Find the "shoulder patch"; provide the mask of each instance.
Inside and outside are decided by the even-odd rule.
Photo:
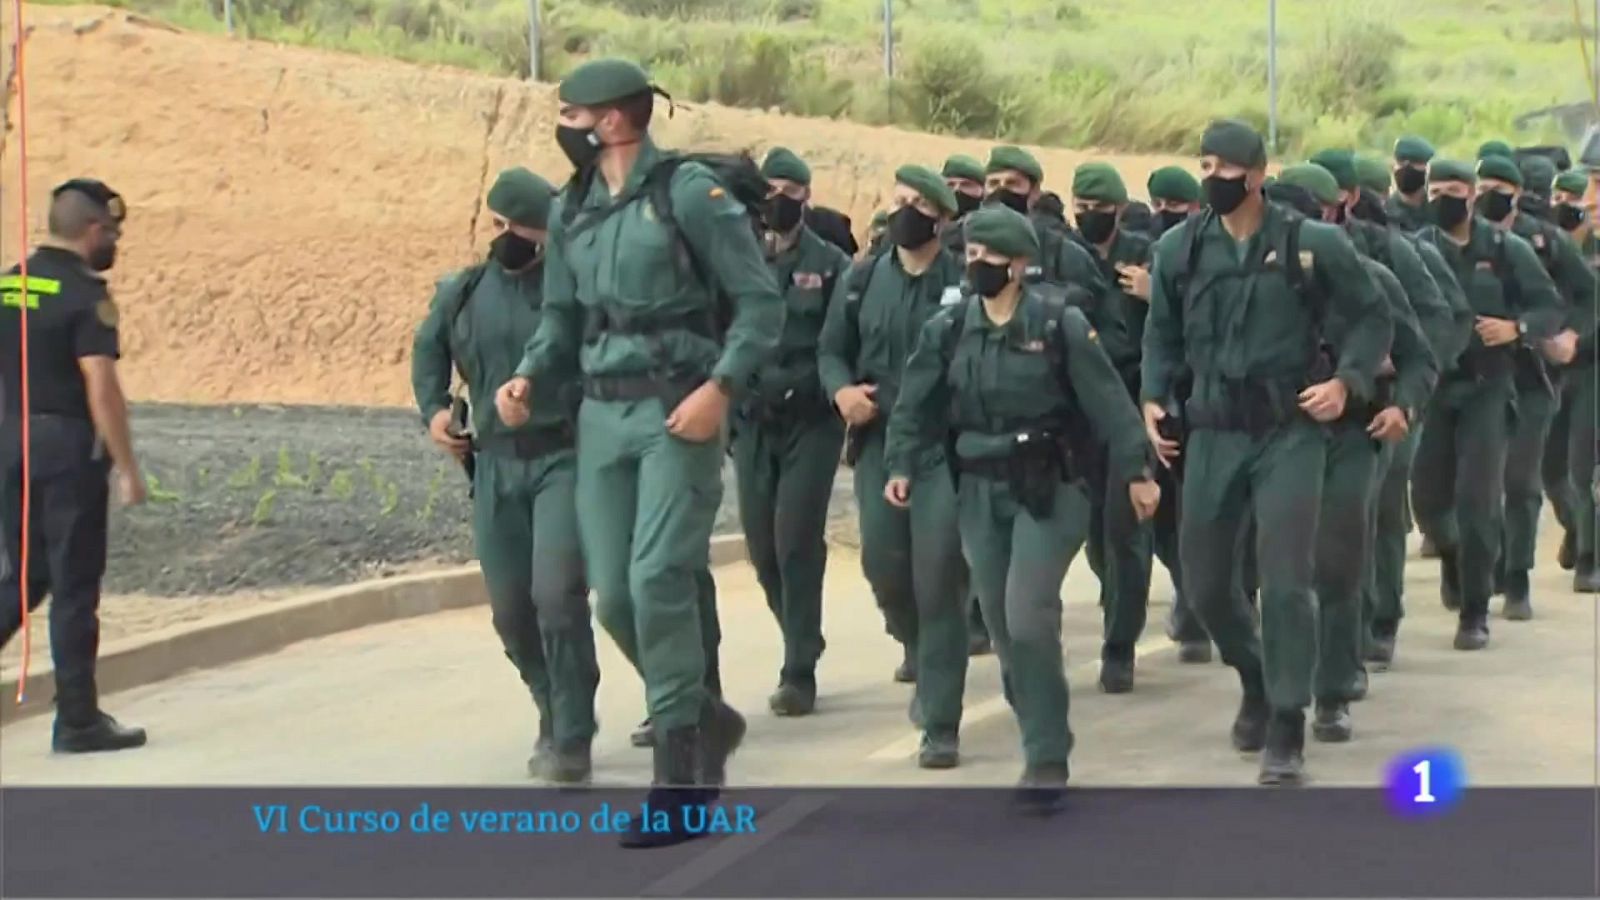
[[[1298,253],[1300,266],[1304,269],[1311,269],[1314,265],[1315,258],[1313,251],[1303,250]]]
[[[114,301],[109,294],[95,304],[95,312],[97,319],[108,328],[116,328],[119,321],[119,311]]]
[[[1531,240],[1533,246],[1537,249],[1542,250],[1545,248],[1546,244],[1545,236],[1542,234],[1534,234]]]
[[[821,274],[809,272],[794,272],[792,281],[795,286],[802,289],[820,289],[824,283],[824,278]]]
[[[1091,341],[1098,342],[1098,332],[1091,327],[1086,334],[1087,339]]]
[[[958,286],[951,285],[944,288],[940,301],[941,307],[949,307],[954,306],[960,303],[962,299],[962,293]]]
[[[719,186],[712,186],[709,191],[709,197],[713,199],[720,199],[725,196],[725,190]]]

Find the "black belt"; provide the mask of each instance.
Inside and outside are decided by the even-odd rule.
[[[1185,411],[1190,430],[1212,430],[1245,432],[1257,436],[1263,435],[1294,420],[1299,413],[1298,400],[1299,391],[1291,389],[1288,381],[1261,379],[1222,379],[1221,384],[1224,395],[1220,404],[1207,400],[1201,401],[1192,398]]]
[[[603,375],[599,376],[583,376],[583,392],[585,397],[603,402],[629,402],[655,398],[667,403],[670,398],[678,398],[670,403],[670,407],[675,407],[684,397],[704,383],[704,378],[664,379],[647,375]]]
[[[534,460],[553,453],[572,448],[575,444],[575,435],[571,424],[564,424],[507,434],[496,434],[480,440],[476,446],[478,451],[498,456],[507,456],[525,460]]]
[[[1496,379],[1513,376],[1516,364],[1512,351],[1505,347],[1469,347],[1459,358],[1457,373],[1461,376],[1479,381]]]
[[[819,386],[793,389],[778,397],[770,398],[764,395],[753,396],[739,406],[739,415],[747,421],[764,424],[777,424],[795,422],[809,422],[832,415],[832,407],[823,397]]]
[[[602,334],[653,335],[666,331],[680,330],[715,339],[717,334],[715,317],[708,309],[682,312],[627,313],[591,307],[584,310],[584,343],[594,343]]]

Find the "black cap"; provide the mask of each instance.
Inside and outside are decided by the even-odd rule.
[[[104,183],[97,180],[80,178],[69,180],[56,187],[52,192],[52,199],[59,197],[62,193],[70,191],[82,194],[98,205],[110,218],[119,223],[123,221],[126,215],[126,206],[121,196]]]

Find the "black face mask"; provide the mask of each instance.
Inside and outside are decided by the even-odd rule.
[[[1115,213],[1100,211],[1084,211],[1076,214],[1076,222],[1081,233],[1088,242],[1095,245],[1101,245],[1111,238],[1115,231],[1117,223]]]
[[[1430,201],[1430,205],[1434,222],[1446,230],[1453,229],[1468,219],[1469,211],[1467,201],[1463,198],[1446,195],[1442,195]]]
[[[972,290],[981,297],[992,298],[998,296],[1012,280],[1009,264],[1000,264],[977,260],[967,264],[967,281]]]
[[[1489,190],[1479,196],[1476,203],[1477,212],[1485,218],[1493,222],[1501,222],[1510,214],[1514,207],[1514,199],[1512,195],[1493,190]]]
[[[764,216],[767,226],[771,231],[781,234],[788,234],[800,224],[804,211],[804,202],[780,193],[768,200]]]
[[[1426,172],[1406,166],[1395,170],[1394,174],[1395,184],[1399,192],[1403,194],[1413,194],[1424,187],[1426,180]]]
[[[1188,211],[1169,209],[1165,209],[1156,213],[1156,222],[1157,234],[1163,234],[1170,229],[1179,225],[1189,217]]]
[[[982,196],[976,196],[957,191],[955,194],[957,205],[958,216],[964,216],[981,206]]]
[[[1582,225],[1586,217],[1586,211],[1583,207],[1571,204],[1562,203],[1555,206],[1556,220],[1559,226],[1565,231],[1573,231]]]
[[[1208,176],[1203,181],[1209,206],[1220,215],[1229,215],[1241,206],[1249,193],[1246,179],[1242,176],[1230,179],[1225,179],[1214,176]]]
[[[889,217],[888,234],[893,243],[899,247],[907,249],[915,249],[924,246],[934,239],[936,232],[936,220],[922,213],[914,207],[908,205],[900,208]]]
[[[1027,215],[1029,211],[1029,199],[1027,195],[1004,189],[1000,189],[993,192],[986,198],[986,202],[996,203],[1011,209],[1019,214]]]
[[[558,124],[556,131],[556,140],[560,148],[575,168],[582,170],[595,162],[603,148],[593,128],[577,128]]]
[[[110,241],[95,248],[87,255],[86,262],[93,271],[108,271],[114,266],[117,249],[116,241]]]
[[[515,272],[522,270],[538,259],[541,250],[540,245],[508,230],[499,235],[490,242],[490,250],[495,260],[506,270]]]

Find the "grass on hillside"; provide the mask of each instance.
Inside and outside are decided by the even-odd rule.
[[[892,85],[883,77],[882,0],[542,0],[542,78],[554,79],[590,55],[622,55],[644,62],[664,88],[685,99],[1024,142],[1128,151],[1192,152],[1205,123],[1220,115],[1240,115],[1267,125],[1267,0],[895,0],[896,77]],[[1466,154],[1491,136],[1522,143],[1563,140],[1558,123],[1549,117],[1519,131],[1513,122],[1525,112],[1589,98],[1591,89],[1580,41],[1594,24],[1576,22],[1568,0],[1282,0],[1278,12],[1279,136],[1284,156],[1329,144],[1385,149],[1402,133],[1421,134],[1451,153]],[[525,76],[530,58],[526,0],[236,0],[236,30],[246,37]],[[109,0],[193,30],[222,32],[222,0]]]

